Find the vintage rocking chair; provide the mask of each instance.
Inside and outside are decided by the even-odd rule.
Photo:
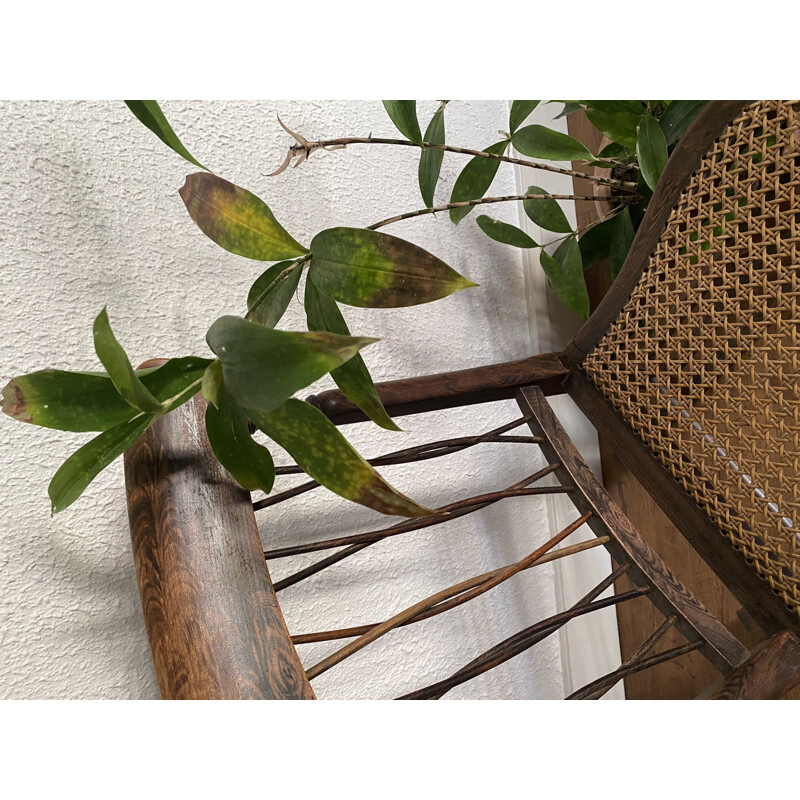
[[[530,566],[600,544],[608,549],[615,565],[611,575],[568,610],[530,625],[448,676],[405,697],[428,700],[524,651],[577,616],[645,594],[664,616],[664,623],[616,670],[571,694],[574,698],[597,698],[626,676],[698,649],[720,672],[720,680],[703,694],[715,698],[781,698],[800,681],[800,329],[800,104],[712,102],[703,111],[671,156],[622,271],[604,300],[563,353],[536,356],[520,361],[378,385],[382,400],[393,417],[515,397],[523,416],[484,436],[436,443],[374,460],[376,465],[430,459],[527,425],[549,466],[510,491],[524,494],[529,483],[551,473],[577,509],[577,520],[520,562],[474,577],[422,600],[383,623],[291,638],[278,603],[279,591],[395,533],[439,523],[500,499],[495,492],[452,504],[431,517],[388,526],[383,530],[263,552],[250,498],[215,461],[205,438],[201,398],[156,423],[125,456],[129,514],[138,582],[156,675],[163,698],[314,698],[309,680],[394,628],[441,613],[483,593]],[[549,406],[545,396],[567,392],[765,633],[765,641],[750,652],[698,602],[635,530],[585,464]],[[264,561],[319,549],[326,557],[272,585]],[[314,638],[347,639],[350,643],[305,672],[294,646]],[[360,421],[365,416],[336,390],[308,399],[338,424]],[[554,550],[561,540],[586,522],[597,540]],[[625,572],[633,588],[606,599],[596,599]],[[659,643],[670,628],[678,630],[686,642],[657,653]]]

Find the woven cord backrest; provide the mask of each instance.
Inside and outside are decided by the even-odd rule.
[[[582,363],[584,372],[685,489],[791,609],[800,614],[800,398],[800,196],[800,104],[767,101],[750,105],[724,130],[690,178],[643,273],[622,312]]]

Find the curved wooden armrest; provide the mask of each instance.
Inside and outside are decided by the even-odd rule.
[[[269,577],[249,494],[238,486],[213,456],[204,429],[205,402],[200,396],[157,421],[125,455],[125,473],[133,552],[147,633],[160,692],[163,699],[313,699],[314,695],[290,638]]]
[[[377,383],[376,388],[383,404],[390,416],[400,416],[513,398],[520,387],[538,385],[546,395],[565,393],[563,383],[568,374],[557,353],[545,353],[518,360],[461,370]],[[334,389],[310,396],[307,400],[321,410],[337,425],[363,421],[369,418],[340,391]]]

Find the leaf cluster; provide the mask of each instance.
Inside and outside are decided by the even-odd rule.
[[[252,283],[243,317],[222,316],[210,326],[205,340],[214,358],[191,356],[172,359],[158,367],[136,370],[114,334],[105,308],[97,315],[93,330],[95,351],[103,370],[92,373],[44,370],[12,379],[2,391],[2,410],[15,419],[44,427],[100,433],[67,459],[50,482],[49,493],[54,514],[73,503],[102,469],[139,439],[159,419],[201,392],[208,402],[205,421],[209,440],[217,458],[245,489],[271,492],[276,474],[270,449],[253,435],[251,425],[287,451],[312,478],[342,496],[387,514],[421,516],[432,512],[393,488],[361,457],[323,413],[293,396],[328,372],[344,394],[381,428],[399,430],[385,409],[360,350],[378,340],[351,334],[340,307],[393,308],[431,302],[475,285],[431,253],[404,240],[372,228],[334,227],[318,232],[307,246],[289,234],[263,199],[209,171],[184,147],[156,101],[126,101],[131,112],[166,145],[202,172],[189,173],[179,193],[192,220],[219,247],[252,261],[271,263]],[[590,311],[583,270],[608,257],[614,277],[622,267],[650,192],[655,188],[672,148],[704,103],[696,101],[565,101],[561,117],[581,110],[610,142],[596,155],[572,137],[539,124],[524,124],[541,101],[517,101],[511,104],[507,135],[467,161],[453,186],[447,207],[451,222],[458,225],[486,195],[506,154],[513,150],[527,157],[556,162],[570,161],[638,172],[638,192],[622,198],[613,215],[587,231],[575,230],[557,199],[539,186],[529,186],[522,206],[526,215],[539,229],[561,235],[556,246],[547,250],[520,227],[479,214],[477,226],[491,239],[514,247],[540,250],[540,264],[554,293],[570,309],[585,319]],[[432,211],[446,146],[445,101],[440,104],[422,134],[414,100],[383,101],[390,119],[411,144],[421,148],[417,177],[425,209],[396,219]],[[286,331],[278,327],[302,280],[307,331]]]

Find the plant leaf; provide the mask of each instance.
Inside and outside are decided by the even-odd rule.
[[[184,185],[179,192],[192,219],[209,238],[228,251],[252,259],[262,261],[273,261],[300,256],[309,251],[294,240],[278,222],[269,208],[262,200],[250,192],[214,175],[207,173],[195,173],[188,176]]]
[[[255,441],[250,434],[247,413],[231,397],[224,387],[220,385],[218,395],[218,408],[210,404],[206,407],[205,424],[209,441],[216,457],[241,486],[248,491],[261,490],[268,494],[273,488],[275,476],[274,462],[268,449]]]
[[[425,148],[421,155],[418,171],[418,178],[424,205],[428,208],[433,206],[435,190],[439,177],[445,151]],[[444,104],[434,114],[425,132],[424,141],[430,144],[445,144]]]
[[[633,150],[636,146],[637,130],[638,125],[644,112],[642,108],[642,114],[637,115],[625,112],[615,112],[611,113],[588,109],[586,115],[590,122],[606,136],[614,142],[620,144],[626,148]]]
[[[645,113],[645,107],[641,101],[635,100],[586,100],[584,103],[587,109],[595,110],[604,113],[627,113],[639,117]]]
[[[610,263],[612,279],[615,279],[624,263],[635,236],[629,209],[626,207],[613,221],[613,227],[610,245]]]
[[[145,431],[158,415],[140,413],[132,419],[123,422],[105,431],[80,448],[67,459],[56,472],[49,485],[48,490],[53,514],[57,513],[72,504],[99,473],[115,459],[131,446]]]
[[[144,385],[137,376],[124,350],[115,338],[110,326],[106,308],[105,307],[95,319],[93,329],[95,350],[101,362],[107,371],[112,382],[123,399],[135,409],[147,412],[161,412],[161,404]]]
[[[481,215],[477,217],[476,221],[483,232],[493,240],[520,248],[533,248],[538,247],[537,243],[526,233],[518,227],[505,222],[493,219],[485,215]]]
[[[578,243],[582,258],[583,268],[587,269],[599,262],[608,258],[610,253],[611,239],[616,220],[616,216],[593,227],[581,236]]]
[[[321,231],[311,242],[312,261],[308,276],[320,291],[336,301],[352,306],[389,308],[410,306],[430,302],[471,286],[476,285],[453,270],[442,261],[418,246],[396,237],[373,230],[340,227]]]
[[[621,159],[628,155],[629,151],[622,145],[616,142],[612,142],[605,147],[604,147],[598,155],[598,159]]]
[[[707,100],[674,100],[660,118],[659,123],[664,135],[667,147],[671,146],[676,143],[699,113],[708,102]]]
[[[125,100],[126,104],[133,114],[164,143],[189,162],[203,169],[208,169],[194,158],[180,141],[167,120],[156,100]]]
[[[649,188],[654,190],[668,160],[668,152],[664,135],[658,123],[650,114],[643,119],[639,129],[636,148],[641,173]]]
[[[379,397],[371,376],[361,355],[357,354],[342,365],[332,370],[331,375],[342,392],[378,425],[389,430],[401,430],[388,415]],[[350,331],[335,301],[324,295],[316,288],[311,280],[307,280],[305,290],[305,306],[309,330],[324,331],[349,337]]]
[[[572,233],[572,228],[558,202],[549,197],[541,199],[529,199],[523,201],[523,209],[531,220],[545,230],[562,233]],[[550,194],[545,189],[535,186],[529,186],[526,194],[539,194],[546,195]]]
[[[106,373],[74,372],[55,370],[42,370],[12,379],[2,390],[2,411],[15,419],[44,427],[74,432],[103,431],[132,418],[137,413],[120,395]],[[194,357],[172,359],[160,367],[136,371],[137,376],[145,386],[159,401],[164,402],[178,394],[201,377],[211,360]]]
[[[582,102],[574,101],[550,101],[553,102],[564,102],[564,109],[554,118],[559,119],[563,117],[567,117],[583,108]]]
[[[563,133],[553,130],[541,125],[530,125],[516,131],[512,137],[512,143],[519,152],[530,157],[546,159],[556,161],[589,161],[595,158],[587,148],[575,139]]]
[[[399,131],[409,140],[421,146],[423,141],[416,112],[416,100],[384,100],[383,104],[390,118]]]
[[[449,203],[463,202],[468,200],[481,199],[489,188],[499,168],[501,161],[494,159],[489,159],[475,155],[466,165],[459,175],[454,185]],[[472,211],[472,206],[450,209],[450,218],[453,223],[457,224]],[[486,148],[483,152],[499,155],[503,155],[507,149],[508,141],[504,140]]]
[[[207,368],[203,374],[201,388],[203,397],[212,405],[219,408],[220,398],[220,394],[224,386],[224,379],[220,360],[214,360]]]
[[[551,257],[542,249],[540,263],[545,272],[550,286],[566,307],[586,320],[589,316],[590,306],[588,294],[583,274],[583,267],[579,248],[574,236],[570,237],[563,242]]]
[[[270,411],[283,403],[295,393],[354,356],[361,348],[378,340],[373,338],[340,336],[324,332],[291,332],[275,330],[232,316],[224,316],[214,322],[207,334],[207,342],[222,364],[225,386],[236,402],[249,410]]]
[[[288,452],[310,477],[340,496],[386,514],[413,517],[427,516],[433,512],[400,493],[384,480],[355,450],[331,421],[320,411],[307,403],[292,399],[270,413],[248,412],[255,425]]]
[[[540,100],[513,100],[511,108],[509,118],[510,133],[513,134],[539,104]]]
[[[285,312],[297,288],[303,269],[302,264],[289,261],[282,261],[269,268],[256,279],[249,292],[247,300],[248,308],[247,318],[266,327],[274,328]]]

